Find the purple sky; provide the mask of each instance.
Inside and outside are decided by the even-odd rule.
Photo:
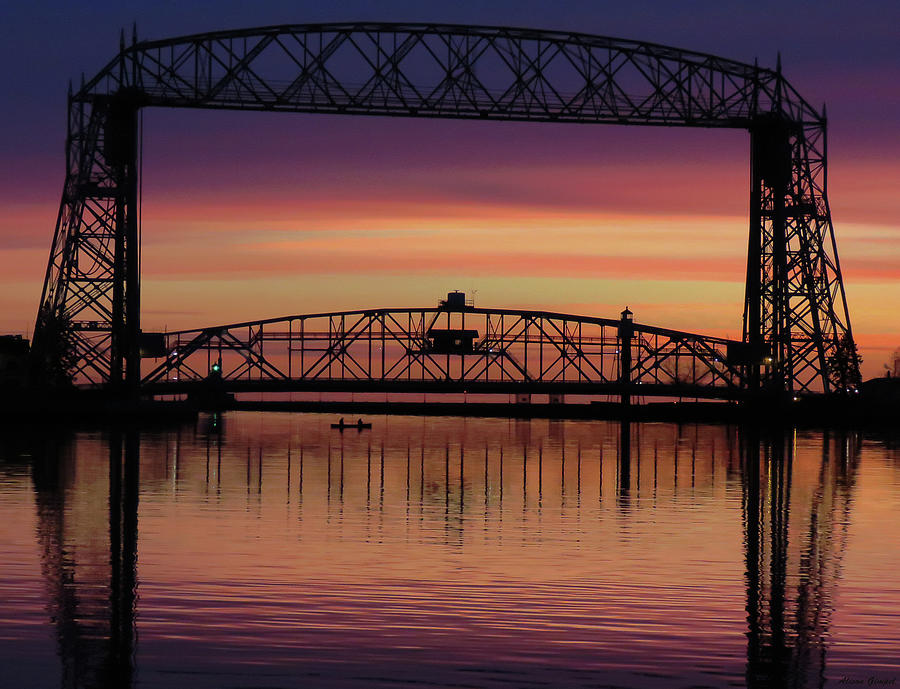
[[[747,244],[747,136],[746,133],[163,111],[145,114],[145,321],[149,327],[196,325],[332,307],[431,304],[444,289],[480,289],[483,306],[560,306],[598,315],[615,314],[624,301],[641,304],[644,322],[739,336],[743,276],[740,265]],[[92,76],[116,53],[120,28],[137,23],[139,38],[165,38],[189,33],[282,23],[371,20],[454,22],[570,30],[664,43],[773,67],[779,50],[787,77],[814,106],[828,101],[830,194],[855,330],[872,373],[900,341],[900,2],[68,2],[5,3],[1,10],[4,109],[0,112],[0,332],[27,331],[32,325],[63,178],[65,96],[68,79]],[[392,232],[393,263],[368,278],[352,265],[359,250],[341,253],[356,232]],[[300,232],[305,242],[322,234],[298,270],[309,270],[309,255],[334,263],[330,278],[316,278],[324,297],[292,277],[286,249]],[[553,227],[553,242],[546,233],[527,235],[516,258],[490,272],[482,263],[486,254],[500,256],[515,226]],[[460,231],[480,254],[460,257],[466,268],[450,269],[434,253],[451,249]],[[578,253],[597,257],[575,273],[588,277],[595,268],[605,279],[568,284]],[[227,282],[257,301],[224,309],[217,295],[229,297]],[[618,256],[629,274],[610,273],[603,257]],[[672,247],[660,249],[661,226],[671,218]],[[384,299],[373,298],[364,281],[378,278]],[[427,274],[408,269],[424,261],[435,268]],[[694,285],[697,274],[722,289]],[[273,265],[271,276],[258,275],[261,266]]]

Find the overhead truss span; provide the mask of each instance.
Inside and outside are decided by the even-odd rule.
[[[139,112],[147,106],[539,122],[737,128],[750,131],[751,201],[743,338],[755,355],[744,386],[781,392],[845,390],[859,375],[826,191],[825,116],[805,101],[780,71],[651,43],[582,34],[509,28],[428,24],[351,23],[275,26],[148,41],[122,41],[118,54],[95,76],[70,93],[65,184],[35,331],[35,352],[44,369],[90,382],[136,391],[140,385]]]

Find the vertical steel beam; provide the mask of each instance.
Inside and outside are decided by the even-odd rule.
[[[758,136],[755,129],[750,129],[750,179],[749,234],[743,322],[743,339],[749,346],[750,355],[746,367],[745,377],[751,390],[757,390],[760,385],[760,366],[763,349],[762,316],[762,249],[764,228],[762,217],[763,195],[763,185]]]
[[[106,116],[104,137],[106,158],[110,163],[116,184],[114,274],[111,333],[111,359],[110,384],[129,395],[136,395],[140,381],[140,267],[138,213],[138,123],[139,99],[133,89],[122,89],[110,99]]]
[[[788,254],[789,242],[785,201],[790,188],[792,163],[789,124],[778,116],[766,114],[757,117],[750,129],[751,141],[751,184],[750,229],[744,319],[744,341],[750,345],[750,383],[754,388],[759,386],[759,373],[762,364],[765,370],[764,387],[773,392],[790,391],[793,387],[792,363],[793,353],[790,311],[790,278],[788,270]]]

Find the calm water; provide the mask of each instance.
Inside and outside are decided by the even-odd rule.
[[[572,421],[375,417],[372,431],[331,431],[328,415],[234,413],[179,428],[112,432],[4,430],[0,446],[0,687],[227,687],[792,687],[900,685],[900,448],[893,439],[852,433],[758,432],[726,427]]]

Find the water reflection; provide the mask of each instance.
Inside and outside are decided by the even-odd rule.
[[[858,438],[848,434],[833,436],[823,433],[819,462],[807,462],[795,478],[793,469],[798,462],[796,432],[760,438],[750,431],[743,438],[744,515],[747,576],[748,649],[746,682],[749,687],[794,686],[825,686],[826,645],[832,608],[846,542],[853,488],[859,459]]]
[[[436,546],[457,553],[458,569],[485,567],[490,576],[470,576],[480,586],[505,592],[510,583],[497,581],[510,546],[522,550],[524,567],[560,568],[559,597],[569,585],[564,560],[580,552],[571,589],[572,605],[591,603],[603,617],[602,582],[655,577],[639,604],[620,599],[615,624],[588,628],[574,609],[558,615],[549,601],[535,603],[535,621],[520,613],[509,619],[472,622],[466,630],[480,645],[418,624],[409,612],[402,627],[388,619],[393,647],[378,635],[381,621],[365,601],[344,600],[342,611],[357,627],[295,618],[251,643],[252,626],[240,634],[254,662],[278,665],[294,680],[307,671],[334,676],[324,686],[393,686],[392,682],[453,683],[478,671],[476,686],[596,685],[599,678],[628,685],[678,686],[698,679],[720,686],[744,682],[749,687],[824,687],[829,630],[847,537],[859,459],[860,439],[852,434],[806,434],[798,441],[797,432],[652,424],[443,421],[437,425],[416,419],[386,422],[382,431],[330,433],[321,417],[236,416],[234,427],[213,416],[196,427],[140,434],[134,430],[46,439],[34,452],[32,468],[42,566],[62,665],[61,687],[132,687],[137,667],[147,672],[140,686],[154,686],[151,658],[144,666],[136,629],[143,629],[138,598],[140,535],[149,519],[158,533],[170,534],[157,505],[190,501],[196,517],[234,521],[234,529],[249,528],[235,514],[249,515],[317,553],[315,539],[341,543],[346,551],[376,547],[378,557]],[[726,649],[708,669],[691,641],[701,630],[688,624],[672,639],[661,622],[621,635],[641,612],[669,587],[703,587],[691,572],[673,571],[667,580],[664,565],[641,562],[648,535],[668,528],[663,521],[707,505],[729,520],[728,499],[739,499],[743,543],[722,543],[722,548],[742,553],[744,582],[709,581],[710,590],[739,582],[746,594],[745,654],[732,667]],[[386,594],[402,596],[418,590],[452,591],[472,583],[440,581],[436,580]],[[371,568],[366,586],[391,585],[392,563],[366,563]],[[402,569],[403,580],[427,582],[429,560]],[[656,671],[648,672],[645,652],[621,641],[637,638],[660,657]],[[329,574],[327,563],[307,561],[311,582]],[[605,548],[627,556],[625,560],[590,559]],[[236,566],[222,571],[220,582],[248,575]],[[156,571],[166,568],[165,556],[142,557]],[[380,681],[364,681],[360,664],[369,664]],[[235,548],[246,547],[247,533],[234,533]],[[351,652],[360,654],[352,672],[343,662]],[[517,646],[537,659],[525,668]],[[365,636],[358,620],[365,616],[374,631]],[[141,495],[151,497],[154,511],[143,510]],[[278,587],[272,596],[300,595]],[[528,579],[518,568],[509,582]],[[399,670],[391,664],[401,653],[405,661]],[[163,617],[158,601],[149,617]],[[148,624],[149,639],[161,630]],[[230,623],[242,625],[238,609]],[[286,655],[265,655],[280,647]]]
[[[115,431],[102,440],[108,452],[106,493],[100,480],[103,471],[79,476],[76,456],[79,444],[70,436],[49,435],[33,450],[32,475],[36,500],[38,537],[41,549],[41,570],[47,587],[50,617],[55,625],[62,668],[60,687],[84,689],[115,687],[131,687],[134,663],[139,482],[139,439],[135,430],[124,434]]]

